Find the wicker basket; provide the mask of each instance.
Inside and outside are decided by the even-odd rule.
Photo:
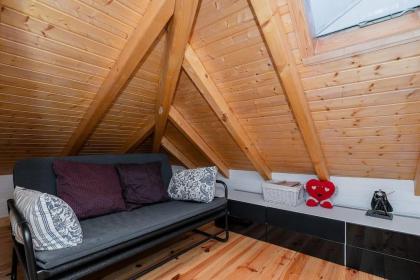
[[[291,206],[296,206],[304,201],[304,189],[302,183],[295,186],[290,187],[287,182],[271,181],[267,181],[262,183],[263,196],[265,201],[276,203],[279,203]]]

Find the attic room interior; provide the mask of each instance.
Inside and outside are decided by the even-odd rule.
[[[420,0],[4,0],[0,1],[0,278],[36,280],[51,279],[168,279],[172,280],[245,279],[420,279]]]

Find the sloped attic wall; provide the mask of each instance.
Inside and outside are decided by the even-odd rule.
[[[272,63],[252,12],[246,0],[237,1],[202,1],[201,6],[191,40],[191,44],[211,77],[215,82],[230,107],[251,137],[270,167],[273,171],[305,173],[314,173],[313,168],[301,136],[288,105]]]
[[[420,153],[420,93],[419,89],[420,53],[420,40],[402,44],[332,61],[308,66],[300,62],[301,54],[296,43],[294,49],[307,99],[328,163],[329,172],[333,175],[405,179],[411,179],[415,177],[417,161]],[[414,20],[410,24],[414,30],[420,26],[420,16],[418,12],[406,15]],[[294,37],[295,25],[291,23],[289,37],[291,45],[297,41]],[[333,35],[329,38],[338,41],[348,34],[344,33]],[[384,22],[383,27],[393,28],[393,22]],[[293,22],[289,12],[284,14],[285,20]],[[399,28],[393,30],[398,34]]]
[[[1,2],[0,21],[0,142],[0,173],[10,173],[15,160],[33,156],[58,156],[80,121],[134,28],[141,20],[149,4],[148,0],[133,1],[129,0],[100,1],[80,0],[42,0],[20,1],[6,0]],[[293,0],[273,0],[272,5],[281,16],[301,78],[305,93],[327,161],[328,169],[332,175],[413,179],[417,160],[420,150],[419,62],[420,42],[416,41],[333,61],[303,65],[297,30],[303,29],[296,22],[290,4]],[[313,167],[292,113],[273,67],[273,63],[247,0],[202,0],[190,43],[230,107],[259,150],[272,171],[283,172],[314,173]],[[157,92],[166,37],[162,33],[139,68],[83,147],[81,154],[120,152],[131,136],[154,118]],[[182,72],[174,101],[174,106],[229,168],[254,170],[252,165],[187,76]],[[175,127],[169,124],[165,136],[197,166],[210,164],[207,158]],[[136,151],[150,151],[150,136]]]
[[[83,154],[120,153],[124,152],[123,148],[127,141],[129,141],[134,133],[139,130],[150,120],[154,118],[155,112],[156,97],[162,64],[162,54],[166,41],[166,37],[163,33],[157,40],[142,64],[115,101],[110,109],[85,144],[80,153]]]
[[[176,93],[175,99],[173,104],[178,110],[197,132],[224,162],[228,166],[233,169],[254,170],[252,164],[239,148],[221,122],[217,117],[208,104],[198,91],[187,75],[182,71]]]
[[[120,1],[58,0],[22,1],[7,0],[1,1],[0,22],[0,138],[0,165],[1,173],[10,173],[16,159],[34,156],[51,156],[58,155],[73,132],[120,52],[134,28],[141,19],[149,1]]]
[[[280,0],[271,2],[282,18],[292,52],[300,74],[305,93],[327,161],[328,169],[332,175],[405,179],[413,179],[420,150],[420,106],[419,99],[420,41],[415,41],[329,62],[324,62],[309,66],[303,64],[296,30],[303,30],[296,26],[295,15],[291,13],[291,1]],[[203,1],[191,41],[192,45],[234,112],[240,119],[246,129],[253,137],[273,171],[312,172],[312,167],[289,108],[280,87],[272,67],[272,63],[247,1],[229,1]],[[415,21],[413,28],[419,25],[418,13],[411,16]],[[333,39],[337,41],[350,38],[342,35]]]

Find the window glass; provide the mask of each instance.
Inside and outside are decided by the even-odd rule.
[[[385,20],[400,16],[417,8],[420,6],[420,0],[305,0],[305,5],[311,24],[311,30],[315,37],[319,37],[348,28],[356,26],[362,27],[376,23]]]

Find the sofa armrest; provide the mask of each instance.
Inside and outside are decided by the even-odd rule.
[[[228,188],[225,182],[221,180],[216,180],[216,183],[221,184],[224,188],[225,198],[228,199]]]
[[[13,199],[7,200],[9,216],[12,212],[16,220],[18,228],[21,230],[25,255],[25,262],[24,267],[27,273],[28,279],[32,280],[37,278],[35,257],[32,239],[32,235],[30,229],[29,224],[17,208]],[[16,250],[17,248],[13,249]]]

